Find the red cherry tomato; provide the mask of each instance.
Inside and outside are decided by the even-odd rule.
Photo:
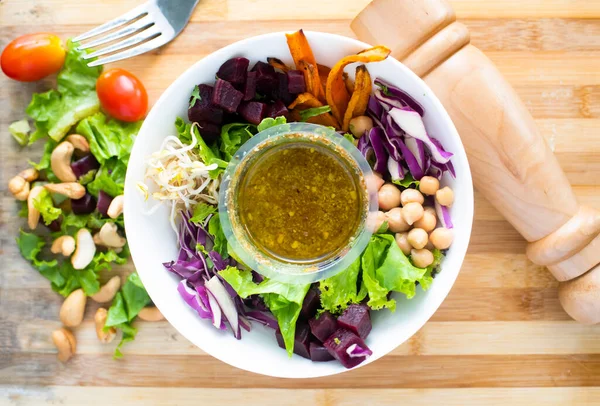
[[[146,90],[144,86],[140,80],[128,71],[117,68],[113,68],[108,70],[101,74],[97,81],[96,89],[102,108],[111,116],[119,120],[130,122],[138,121],[145,117],[148,107],[148,98]]]
[[[63,66],[66,52],[62,46],[60,38],[55,35],[47,33],[37,33],[22,36],[9,43],[2,53],[0,60],[0,64],[3,72],[9,77],[16,80],[26,82],[36,81],[56,72]]]

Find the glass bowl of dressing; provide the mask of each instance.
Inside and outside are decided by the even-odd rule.
[[[306,284],[330,277],[350,267],[364,251],[374,230],[368,226],[378,209],[376,188],[373,181],[374,175],[367,161],[353,144],[330,128],[306,123],[290,123],[269,128],[255,135],[240,148],[229,163],[221,184],[219,198],[219,215],[230,253],[240,262],[264,276],[287,283]]]

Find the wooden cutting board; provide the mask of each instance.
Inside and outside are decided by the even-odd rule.
[[[43,404],[218,404],[411,405],[600,405],[600,325],[586,327],[568,319],[557,300],[557,281],[544,269],[529,263],[524,254],[525,242],[489,203],[476,194],[476,212],[470,248],[460,275],[447,300],[420,332],[391,354],[364,368],[331,378],[296,381],[269,378],[240,371],[208,356],[179,335],[167,322],[136,324],[140,331],[136,341],[126,346],[124,360],[113,361],[111,355],[115,344],[102,346],[96,339],[92,319],[96,306],[88,305],[85,323],[77,329],[78,355],[65,366],[57,362],[49,333],[60,325],[57,313],[62,300],[19,255],[13,238],[26,222],[16,216],[18,207],[6,189],[8,179],[26,166],[27,159],[41,156],[40,146],[22,151],[7,133],[8,123],[22,118],[32,92],[44,90],[52,83],[23,84],[7,80],[0,76],[0,177],[1,198],[0,249],[0,404],[38,405]],[[457,16],[471,30],[472,42],[490,57],[521,96],[559,160],[582,203],[600,208],[600,0],[453,0]],[[176,41],[157,51],[118,64],[142,78],[153,101],[186,68],[209,53],[242,38],[268,32],[302,28],[353,36],[348,24],[369,0],[201,0],[189,26]],[[65,38],[81,33],[136,6],[139,0],[0,0],[0,48],[20,34],[39,31],[54,32]],[[132,267],[122,267],[118,272],[128,273]]]

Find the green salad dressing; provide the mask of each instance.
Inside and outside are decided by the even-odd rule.
[[[335,255],[346,246],[355,234],[360,223],[363,193],[360,184],[359,176],[331,150],[318,144],[301,141],[274,146],[267,150],[251,163],[241,178],[237,197],[238,209],[241,222],[252,241],[258,249],[275,258],[289,262],[316,262]]]

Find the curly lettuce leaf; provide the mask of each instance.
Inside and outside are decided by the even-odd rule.
[[[362,270],[362,282],[368,294],[369,298],[368,305],[371,309],[376,310],[387,308],[392,311],[395,311],[396,303],[395,299],[388,299],[389,290],[382,286],[376,276],[376,271],[384,260],[386,251],[391,244],[387,239],[383,239],[378,236],[373,236],[370,241],[361,258]]]
[[[321,281],[319,285],[321,302],[323,309],[335,314],[341,313],[349,304],[361,302],[367,294],[366,290],[359,291],[359,276],[361,268],[361,261],[360,257],[351,265],[345,270],[334,276]]]
[[[403,179],[399,180],[392,180],[393,183],[400,186],[404,188],[409,188],[413,187],[418,189],[420,184],[420,181],[414,179],[412,175],[408,172]]]
[[[87,191],[94,196],[97,197],[100,189],[112,197],[113,197],[123,194],[124,190],[124,184],[127,167],[125,163],[116,157],[112,157],[103,164],[97,172],[94,179],[87,184]]]
[[[227,240],[223,231],[222,228],[219,216],[219,214],[215,214],[209,222],[208,226],[208,230],[209,234],[213,236],[214,242],[213,250],[220,254],[223,259],[227,259],[229,256],[227,245]]]
[[[103,164],[108,160],[114,157],[119,161],[126,165],[129,159],[130,153],[136,136],[139,131],[142,122],[128,123],[119,121],[114,119],[110,119],[102,113],[97,113],[80,121],[76,128],[76,132],[84,136],[88,141],[90,145],[90,150],[99,163]]]
[[[217,212],[217,208],[218,207],[201,202],[194,207],[192,216],[190,219],[190,221],[196,224],[200,224],[204,222],[208,216]]]
[[[234,267],[229,266],[224,270],[219,272],[220,276],[227,281],[242,298],[258,294],[264,299],[266,305],[278,321],[279,328],[282,334],[288,355],[291,357],[293,353],[294,341],[296,325],[304,299],[311,285],[296,285],[284,283],[270,279],[266,279],[258,285],[253,281],[251,271],[247,270],[240,270]]]
[[[246,123],[231,123],[222,127],[220,141],[220,149],[222,156],[225,161],[230,161],[239,148],[255,134],[256,134],[256,126]]]
[[[434,276],[437,271],[438,271],[444,256],[439,249],[433,249],[434,262],[430,266],[426,268],[426,272],[418,281],[423,291],[428,290],[433,282]]]
[[[54,207],[53,201],[48,190],[44,189],[40,193],[33,201],[33,205],[40,213],[43,219],[44,224],[48,225],[61,216],[62,210],[59,208]]]
[[[182,117],[176,117],[175,125],[179,140],[184,144],[190,145],[193,142],[191,134],[193,130],[197,142],[196,151],[198,154],[201,161],[208,165],[217,164],[217,169],[213,170],[209,172],[211,178],[216,179],[219,175],[223,173],[229,163],[221,158],[220,153],[215,143],[215,145],[208,146],[199,133],[198,126],[186,122]]]
[[[87,67],[88,61],[83,61],[82,56],[87,52],[77,50],[78,44],[70,41],[67,44],[67,53],[64,65],[57,77],[57,89],[53,89],[44,93],[34,94],[30,103],[26,110],[27,114],[35,121],[36,131],[30,135],[29,145],[41,138],[49,137],[55,141],[60,141],[77,122],[99,111],[100,107],[95,89],[96,81],[102,70],[102,67]]]
[[[257,127],[257,132],[261,132],[269,128],[279,125],[287,124],[287,120],[284,116],[280,116],[276,118],[267,118],[263,119],[259,125]]]

